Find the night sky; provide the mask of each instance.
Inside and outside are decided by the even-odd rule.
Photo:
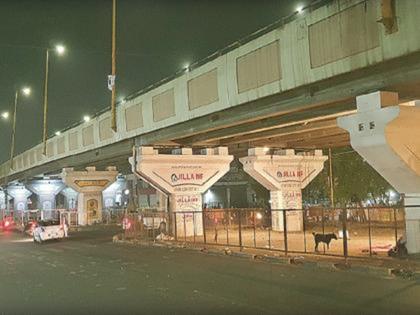
[[[61,57],[52,54],[50,61],[49,100],[49,134],[53,133],[81,120],[84,114],[92,115],[97,111],[110,106],[110,94],[106,85],[107,76],[110,72],[111,56],[111,0],[58,0],[48,1],[26,0],[0,0],[0,112],[12,110],[15,89],[28,84],[32,89],[32,94],[28,99],[20,98],[18,113],[16,144],[18,153],[40,142],[42,137],[42,111],[45,47],[52,47],[57,44],[64,44],[67,49],[66,55]],[[199,60],[219,49],[293,12],[298,5],[303,5],[309,1],[288,0],[134,0],[118,0],[117,53],[117,83],[118,99],[128,95],[174,73],[186,64]],[[11,122],[0,121],[0,161],[7,160],[9,153]]]

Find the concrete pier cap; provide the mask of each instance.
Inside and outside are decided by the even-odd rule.
[[[415,207],[420,205],[420,101],[411,101],[400,105],[398,94],[393,92],[379,91],[356,97],[358,113],[337,119],[338,126],[348,131],[350,135],[351,146],[382,176],[400,193],[405,194],[405,213],[407,246],[409,253],[420,253],[420,207]]]
[[[179,212],[176,216],[176,227],[178,235],[183,235],[190,236],[203,234],[202,220],[202,216],[201,212],[203,207],[202,196],[210,187],[229,171],[233,156],[229,155],[227,147],[207,148],[200,151],[200,154],[193,154],[192,148],[182,148],[172,150],[171,154],[160,154],[159,151],[151,147],[142,146],[134,149],[134,155],[129,160],[132,167],[133,173],[167,195],[169,198],[169,210],[174,213]],[[185,213],[193,211],[197,213]]]
[[[61,179],[56,179],[45,178],[33,180],[27,183],[26,186],[28,189],[38,196],[38,208],[41,210],[52,210],[56,208],[56,195],[60,193],[65,187],[65,185]]]
[[[27,189],[22,183],[12,183],[8,185],[7,189],[7,193],[13,198],[14,210],[22,211],[28,209],[28,199],[32,194],[32,192]]]
[[[87,225],[100,222],[102,221],[102,217],[103,199],[102,192],[116,180],[118,173],[116,167],[111,166],[106,168],[106,170],[102,171],[95,170],[97,168],[92,166],[90,167],[86,167],[86,171],[76,171],[72,168],[64,168],[61,175],[65,184],[78,192],[78,203],[77,205],[79,225]]]
[[[302,189],[306,187],[322,170],[327,157],[323,155],[322,150],[295,153],[294,149],[275,150],[273,154],[269,154],[267,148],[253,148],[248,150],[248,157],[239,158],[245,171],[267,189],[270,191],[270,201],[272,212],[272,230],[283,231],[284,227],[283,216],[283,212],[278,210],[283,210],[302,209]],[[287,230],[292,231],[301,231],[303,228],[303,213],[300,211],[289,211],[286,213],[287,221]]]

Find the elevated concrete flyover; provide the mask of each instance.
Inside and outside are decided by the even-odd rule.
[[[131,154],[133,145],[150,145],[164,147],[191,146],[195,147],[228,146],[233,154],[243,156],[250,147],[261,146],[308,149],[349,145],[349,135],[336,125],[336,118],[356,112],[356,96],[379,90],[399,92],[401,103],[420,98],[420,38],[417,34],[417,18],[420,14],[420,2],[407,0],[396,1],[393,28],[378,22],[391,18],[383,13],[380,0],[363,1],[359,0],[343,1],[335,0],[313,10],[307,10],[293,20],[263,32],[227,51],[214,55],[205,63],[194,66],[170,80],[164,81],[137,93],[118,106],[117,117],[118,132],[112,133],[110,111],[105,112],[90,121],[64,131],[48,140],[46,157],[42,153],[42,144],[37,145],[15,157],[13,171],[7,162],[0,166],[0,181],[27,179],[40,174],[57,174],[65,167],[83,168],[92,165],[102,168],[114,164],[121,172],[129,172],[128,158]]]

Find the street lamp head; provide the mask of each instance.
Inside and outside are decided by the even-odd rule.
[[[61,134],[61,132],[60,131],[56,131],[55,134],[56,136],[60,136]]]
[[[299,14],[303,13],[303,11],[304,7],[300,5],[296,8],[296,12]]]
[[[85,115],[83,118],[84,122],[89,122],[91,118],[89,117],[91,116]]]
[[[7,112],[2,112],[1,115],[2,119],[7,120],[9,117],[9,112],[5,111]]]
[[[31,88],[27,87],[25,87],[22,89],[22,93],[26,96],[29,96],[31,93]]]
[[[58,55],[62,55],[64,54],[66,50],[65,46],[61,45],[56,45],[55,48],[55,50]]]

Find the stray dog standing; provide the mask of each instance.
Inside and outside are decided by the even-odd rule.
[[[318,251],[318,246],[321,242],[326,244],[327,245],[327,249],[329,249],[329,245],[332,239],[338,240],[337,239],[337,237],[335,233],[324,234],[320,234],[313,232],[312,235],[313,233],[315,244],[315,251]]]

